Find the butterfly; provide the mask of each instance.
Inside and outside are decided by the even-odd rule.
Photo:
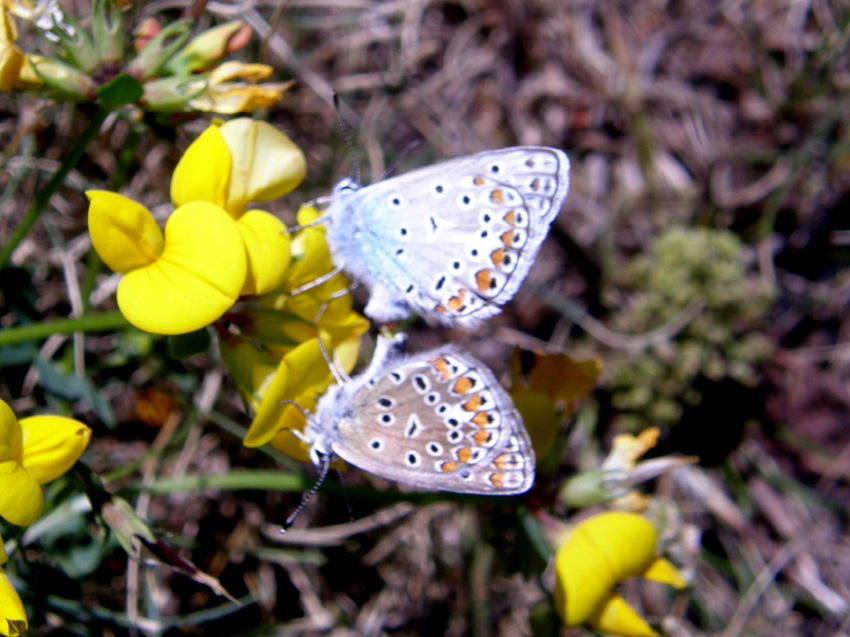
[[[520,146],[456,158],[363,187],[351,178],[338,183],[326,213],[327,241],[335,264],[367,287],[371,295],[364,312],[377,322],[393,322],[417,313],[431,323],[474,328],[501,311],[501,306],[516,294],[567,195],[569,186],[569,159],[563,151],[549,147]]]
[[[310,446],[311,461],[318,467],[326,467],[334,456],[378,476],[424,489],[483,495],[513,495],[525,492],[532,486],[535,474],[535,455],[530,439],[510,397],[483,363],[450,345],[412,356],[402,354],[403,335],[392,339],[379,336],[372,362],[363,373],[328,390],[317,403],[315,415],[308,418],[303,440]]]

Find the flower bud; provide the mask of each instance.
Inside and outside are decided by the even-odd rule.
[[[95,49],[102,64],[120,64],[123,59],[125,43],[122,14],[119,5],[113,0],[94,0],[92,7],[92,31]]]
[[[32,54],[27,58],[35,73],[45,86],[55,93],[62,99],[70,101],[88,101],[94,98],[96,86],[91,77],[60,61],[39,55]]]
[[[169,61],[166,67],[169,74],[180,76],[185,75],[208,69],[215,65],[227,54],[238,50],[244,47],[250,36],[250,28],[241,21],[234,21],[217,26],[202,33],[193,39],[188,45]]]
[[[207,82],[204,78],[181,77],[169,77],[151,81],[144,84],[144,94],[142,98],[142,102],[147,110],[158,112],[180,112],[186,110],[188,102],[204,92],[207,88]]]
[[[189,21],[184,20],[170,24],[154,35],[145,47],[127,67],[125,71],[140,81],[144,81],[158,75],[163,67],[168,61],[183,45],[188,37],[191,30],[191,25]]]

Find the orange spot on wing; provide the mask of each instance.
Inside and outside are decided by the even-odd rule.
[[[511,463],[509,454],[503,454],[495,458],[493,461],[497,468],[503,470],[507,468]]]
[[[452,390],[455,393],[459,394],[464,395],[469,392],[473,385],[472,381],[465,377],[460,377],[456,382]]]
[[[481,399],[480,394],[474,394],[463,406],[464,411],[477,411],[480,407],[482,403]]]
[[[455,471],[459,466],[459,462],[450,462],[446,461],[441,466],[441,471],[445,473]]]
[[[459,461],[463,463],[469,463],[472,457],[473,453],[472,449],[468,447],[458,449],[457,456]]]
[[[496,267],[501,268],[503,264],[506,253],[505,249],[497,249],[491,253],[491,259]]]
[[[513,210],[509,211],[504,217],[504,221],[510,225],[512,226],[516,225],[516,212]]]
[[[504,479],[505,475],[502,473],[495,473],[490,476],[490,481],[495,487],[502,488],[504,485]]]
[[[476,281],[478,285],[479,291],[485,292],[491,289],[491,284],[493,280],[490,270],[481,270],[476,273]]]
[[[472,422],[479,427],[483,428],[487,426],[490,422],[487,412],[481,412],[476,413],[472,420]]]
[[[485,182],[483,178],[479,177],[475,177],[473,181],[473,182],[476,186],[480,186],[484,185]]]
[[[496,189],[491,192],[490,197],[491,202],[496,203],[494,204],[500,205],[503,203],[504,199],[503,191],[500,189]]]
[[[456,312],[461,310],[463,307],[463,303],[462,299],[458,296],[454,296],[449,299],[447,304],[450,309]]]
[[[504,233],[500,237],[502,241],[506,248],[512,247],[515,235],[513,230],[509,230]]]
[[[473,439],[477,446],[483,446],[489,443],[492,438],[492,432],[480,431],[473,435]]]
[[[447,310],[444,306],[437,304],[434,309],[438,312],[443,314],[447,312]]]
[[[431,360],[434,368],[438,373],[442,374],[442,380],[447,381],[450,375],[448,362],[444,357],[440,357]]]

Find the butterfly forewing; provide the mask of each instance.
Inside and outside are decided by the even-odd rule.
[[[451,160],[368,186],[348,197],[345,207],[331,208],[332,225],[347,214],[356,217],[357,244],[345,243],[329,232],[329,241],[339,260],[370,286],[433,321],[473,327],[500,311],[500,306],[516,294],[566,196],[569,183],[569,162],[564,152],[544,147],[519,147],[487,152]]]
[[[423,488],[474,494],[507,495],[522,493],[529,489],[534,480],[535,460],[532,446],[521,419],[510,398],[483,364],[468,355],[444,348],[405,361],[378,374],[353,394],[351,415],[338,423],[338,435],[332,450],[346,461],[379,476]]]

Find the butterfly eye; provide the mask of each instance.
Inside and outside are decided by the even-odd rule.
[[[348,193],[358,190],[360,186],[357,181],[350,177],[342,180],[338,183],[335,189],[335,194]]]

